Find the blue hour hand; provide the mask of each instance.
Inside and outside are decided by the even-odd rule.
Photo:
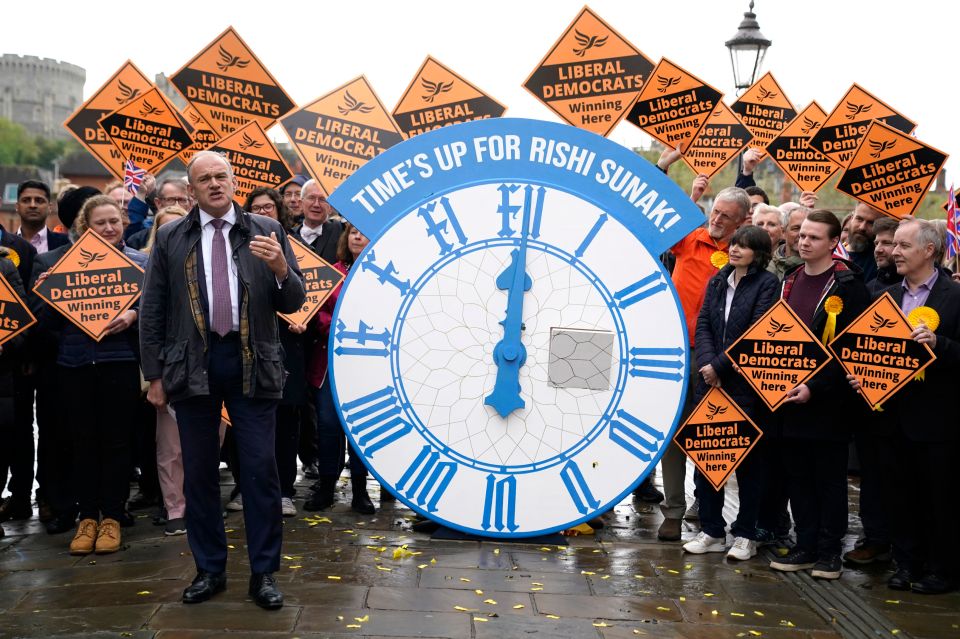
[[[508,291],[508,299],[505,319],[499,323],[505,328],[503,337],[494,348],[493,357],[498,367],[494,390],[485,398],[485,404],[491,406],[505,419],[512,411],[525,407],[525,402],[520,396],[519,372],[526,360],[526,350],[521,341],[523,304],[524,292],[531,288],[532,280],[525,270],[527,237],[523,232],[520,247],[512,253],[512,262],[497,278],[496,283],[499,289]]]

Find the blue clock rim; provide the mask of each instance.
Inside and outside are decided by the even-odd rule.
[[[592,285],[600,291],[614,319],[619,345],[617,364],[619,369],[618,382],[605,409],[594,426],[576,444],[545,460],[533,463],[498,467],[490,463],[479,464],[474,461],[467,461],[464,455],[455,451],[437,439],[422,422],[408,399],[398,369],[398,347],[392,348],[390,354],[391,372],[402,406],[415,417],[414,426],[428,442],[450,457],[477,470],[510,475],[518,475],[545,470],[575,456],[585,446],[594,440],[613,416],[627,383],[627,336],[621,312],[610,304],[614,297],[600,279],[583,261],[552,245],[535,240],[528,240],[530,248],[561,259],[570,258],[569,263],[584,275]],[[466,254],[492,246],[508,246],[520,241],[513,238],[498,238],[487,240],[478,240],[442,256],[427,268],[421,276],[411,285],[410,290],[404,297],[393,326],[393,336],[399,344],[402,323],[420,288],[431,279],[448,263]],[[537,246],[551,247],[555,253]],[[433,194],[432,199],[441,197],[445,194]],[[394,224],[390,225],[381,236],[385,235]],[[511,470],[511,468],[528,468],[525,470]],[[406,218],[401,216],[395,223]]]

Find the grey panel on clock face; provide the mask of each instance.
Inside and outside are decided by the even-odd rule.
[[[577,388],[593,390],[609,390],[614,340],[614,334],[610,331],[554,327],[551,330],[548,366],[548,381],[551,386],[558,388]]]

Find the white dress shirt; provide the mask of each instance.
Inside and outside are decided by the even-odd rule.
[[[232,323],[232,330],[239,331],[239,285],[237,265],[232,256],[229,235],[229,231],[236,222],[236,212],[233,208],[222,217],[225,223],[220,231],[224,238],[227,257]],[[215,229],[211,222],[215,218],[201,209],[200,214],[202,229],[201,242],[208,306],[211,315],[210,320],[212,325],[213,295],[213,267],[212,260]]]

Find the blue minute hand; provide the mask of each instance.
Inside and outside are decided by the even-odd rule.
[[[512,263],[497,277],[496,284],[499,289],[508,291],[506,318],[500,323],[504,328],[503,337],[493,350],[493,358],[498,367],[494,390],[485,398],[485,404],[492,406],[505,419],[513,410],[525,407],[525,402],[520,396],[519,372],[526,359],[526,350],[521,340],[523,305],[524,292],[531,288],[531,279],[525,270],[530,207],[524,206],[521,227],[520,247],[512,252]]]

